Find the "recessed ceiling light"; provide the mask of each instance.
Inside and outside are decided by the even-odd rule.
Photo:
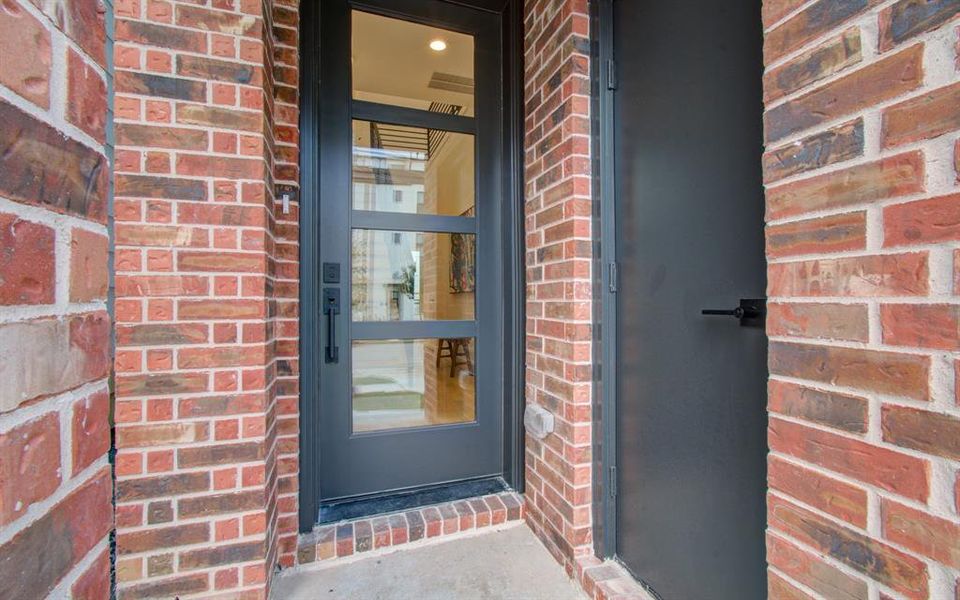
[[[429,42],[429,47],[433,50],[438,52],[443,51],[447,48],[447,44],[444,40],[440,39],[436,39]]]

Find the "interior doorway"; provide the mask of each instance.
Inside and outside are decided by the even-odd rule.
[[[763,326],[765,286],[764,203],[761,169],[762,139],[762,29],[759,3],[698,0],[686,2],[607,2],[606,35],[611,36],[612,88],[608,114],[614,181],[615,293],[611,294],[615,323],[615,450],[613,552],[632,574],[663,599],[703,598],[740,600],[765,597],[765,499],[767,342]]]

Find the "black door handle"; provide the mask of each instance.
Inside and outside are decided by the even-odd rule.
[[[325,363],[336,363],[339,359],[339,349],[337,345],[336,328],[336,317],[340,312],[340,288],[323,288],[323,312],[327,317],[327,338],[325,350]]]
[[[766,310],[765,303],[765,299],[741,299],[739,306],[733,309],[703,309],[700,314],[710,316],[732,316],[740,320],[741,326],[748,326],[763,325]]]

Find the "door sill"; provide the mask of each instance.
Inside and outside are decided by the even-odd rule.
[[[318,525],[407,510],[420,507],[500,493],[509,490],[508,486],[502,477],[494,477],[430,486],[372,497],[367,497],[342,500],[321,504],[317,522]]]

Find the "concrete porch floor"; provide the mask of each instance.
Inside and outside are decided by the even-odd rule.
[[[345,562],[328,565],[298,567],[283,573],[275,580],[271,596],[273,600],[580,600],[586,598],[528,528],[522,522],[467,537],[456,537]]]

